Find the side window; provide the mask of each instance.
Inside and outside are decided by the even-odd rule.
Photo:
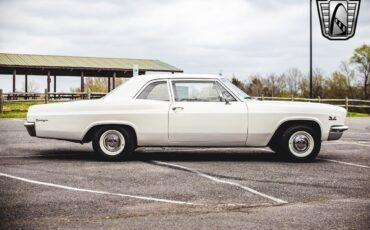
[[[217,84],[217,85],[219,89],[222,96],[227,100],[231,102],[233,101],[237,101],[223,86],[218,83]]]
[[[168,91],[167,82],[165,81],[158,81],[150,84],[141,92],[137,98],[138,99],[156,100],[165,101],[170,101],[169,93]]]
[[[182,101],[193,102],[191,101],[200,102],[218,102],[222,101],[222,97],[220,97],[220,95],[218,91],[216,83],[213,81],[173,81],[172,84],[175,97],[175,101]]]

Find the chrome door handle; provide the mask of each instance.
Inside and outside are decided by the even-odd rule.
[[[181,107],[173,107],[172,110],[174,111],[179,110],[183,110],[185,108]]]

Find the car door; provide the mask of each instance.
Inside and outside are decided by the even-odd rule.
[[[247,137],[247,107],[245,103],[240,101],[221,85],[217,80],[210,79],[208,80],[171,80],[171,91],[174,99],[170,107],[169,114],[169,139],[171,142],[180,143],[187,146],[195,145],[214,146],[244,145]],[[226,101],[224,97],[228,97]]]
[[[158,80],[155,80],[148,83],[143,88],[138,94],[136,98],[135,103],[131,111],[124,116],[130,116],[130,120],[134,122],[139,136],[138,141],[140,145],[155,146],[164,146],[168,144],[168,112],[171,104],[171,100],[169,91],[169,87],[167,79],[162,79]]]

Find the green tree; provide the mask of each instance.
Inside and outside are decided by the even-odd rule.
[[[363,90],[364,98],[367,99],[368,97],[368,93],[367,88],[369,83],[370,67],[370,45],[365,44],[355,49],[354,53],[351,59],[351,62],[357,66],[357,69],[360,74],[363,78]]]
[[[326,82],[325,93],[328,98],[344,98],[348,96],[350,86],[349,86],[347,77],[341,73],[336,71],[332,74],[331,78],[327,79]]]

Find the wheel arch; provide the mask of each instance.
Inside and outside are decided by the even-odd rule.
[[[133,134],[135,147],[136,145],[137,147],[138,139],[138,133],[136,128],[133,124],[129,123],[121,122],[109,121],[111,122],[104,122],[94,123],[88,126],[83,133],[81,140],[82,143],[87,143],[91,141],[94,133],[98,128],[105,127],[121,127],[126,129]]]
[[[286,120],[281,122],[277,127],[273,133],[273,134],[268,142],[268,146],[270,146],[275,143],[282,134],[286,129],[295,125],[304,125],[313,128],[319,136],[318,137],[321,141],[322,133],[322,126],[320,122],[315,119],[289,119],[291,120]]]

